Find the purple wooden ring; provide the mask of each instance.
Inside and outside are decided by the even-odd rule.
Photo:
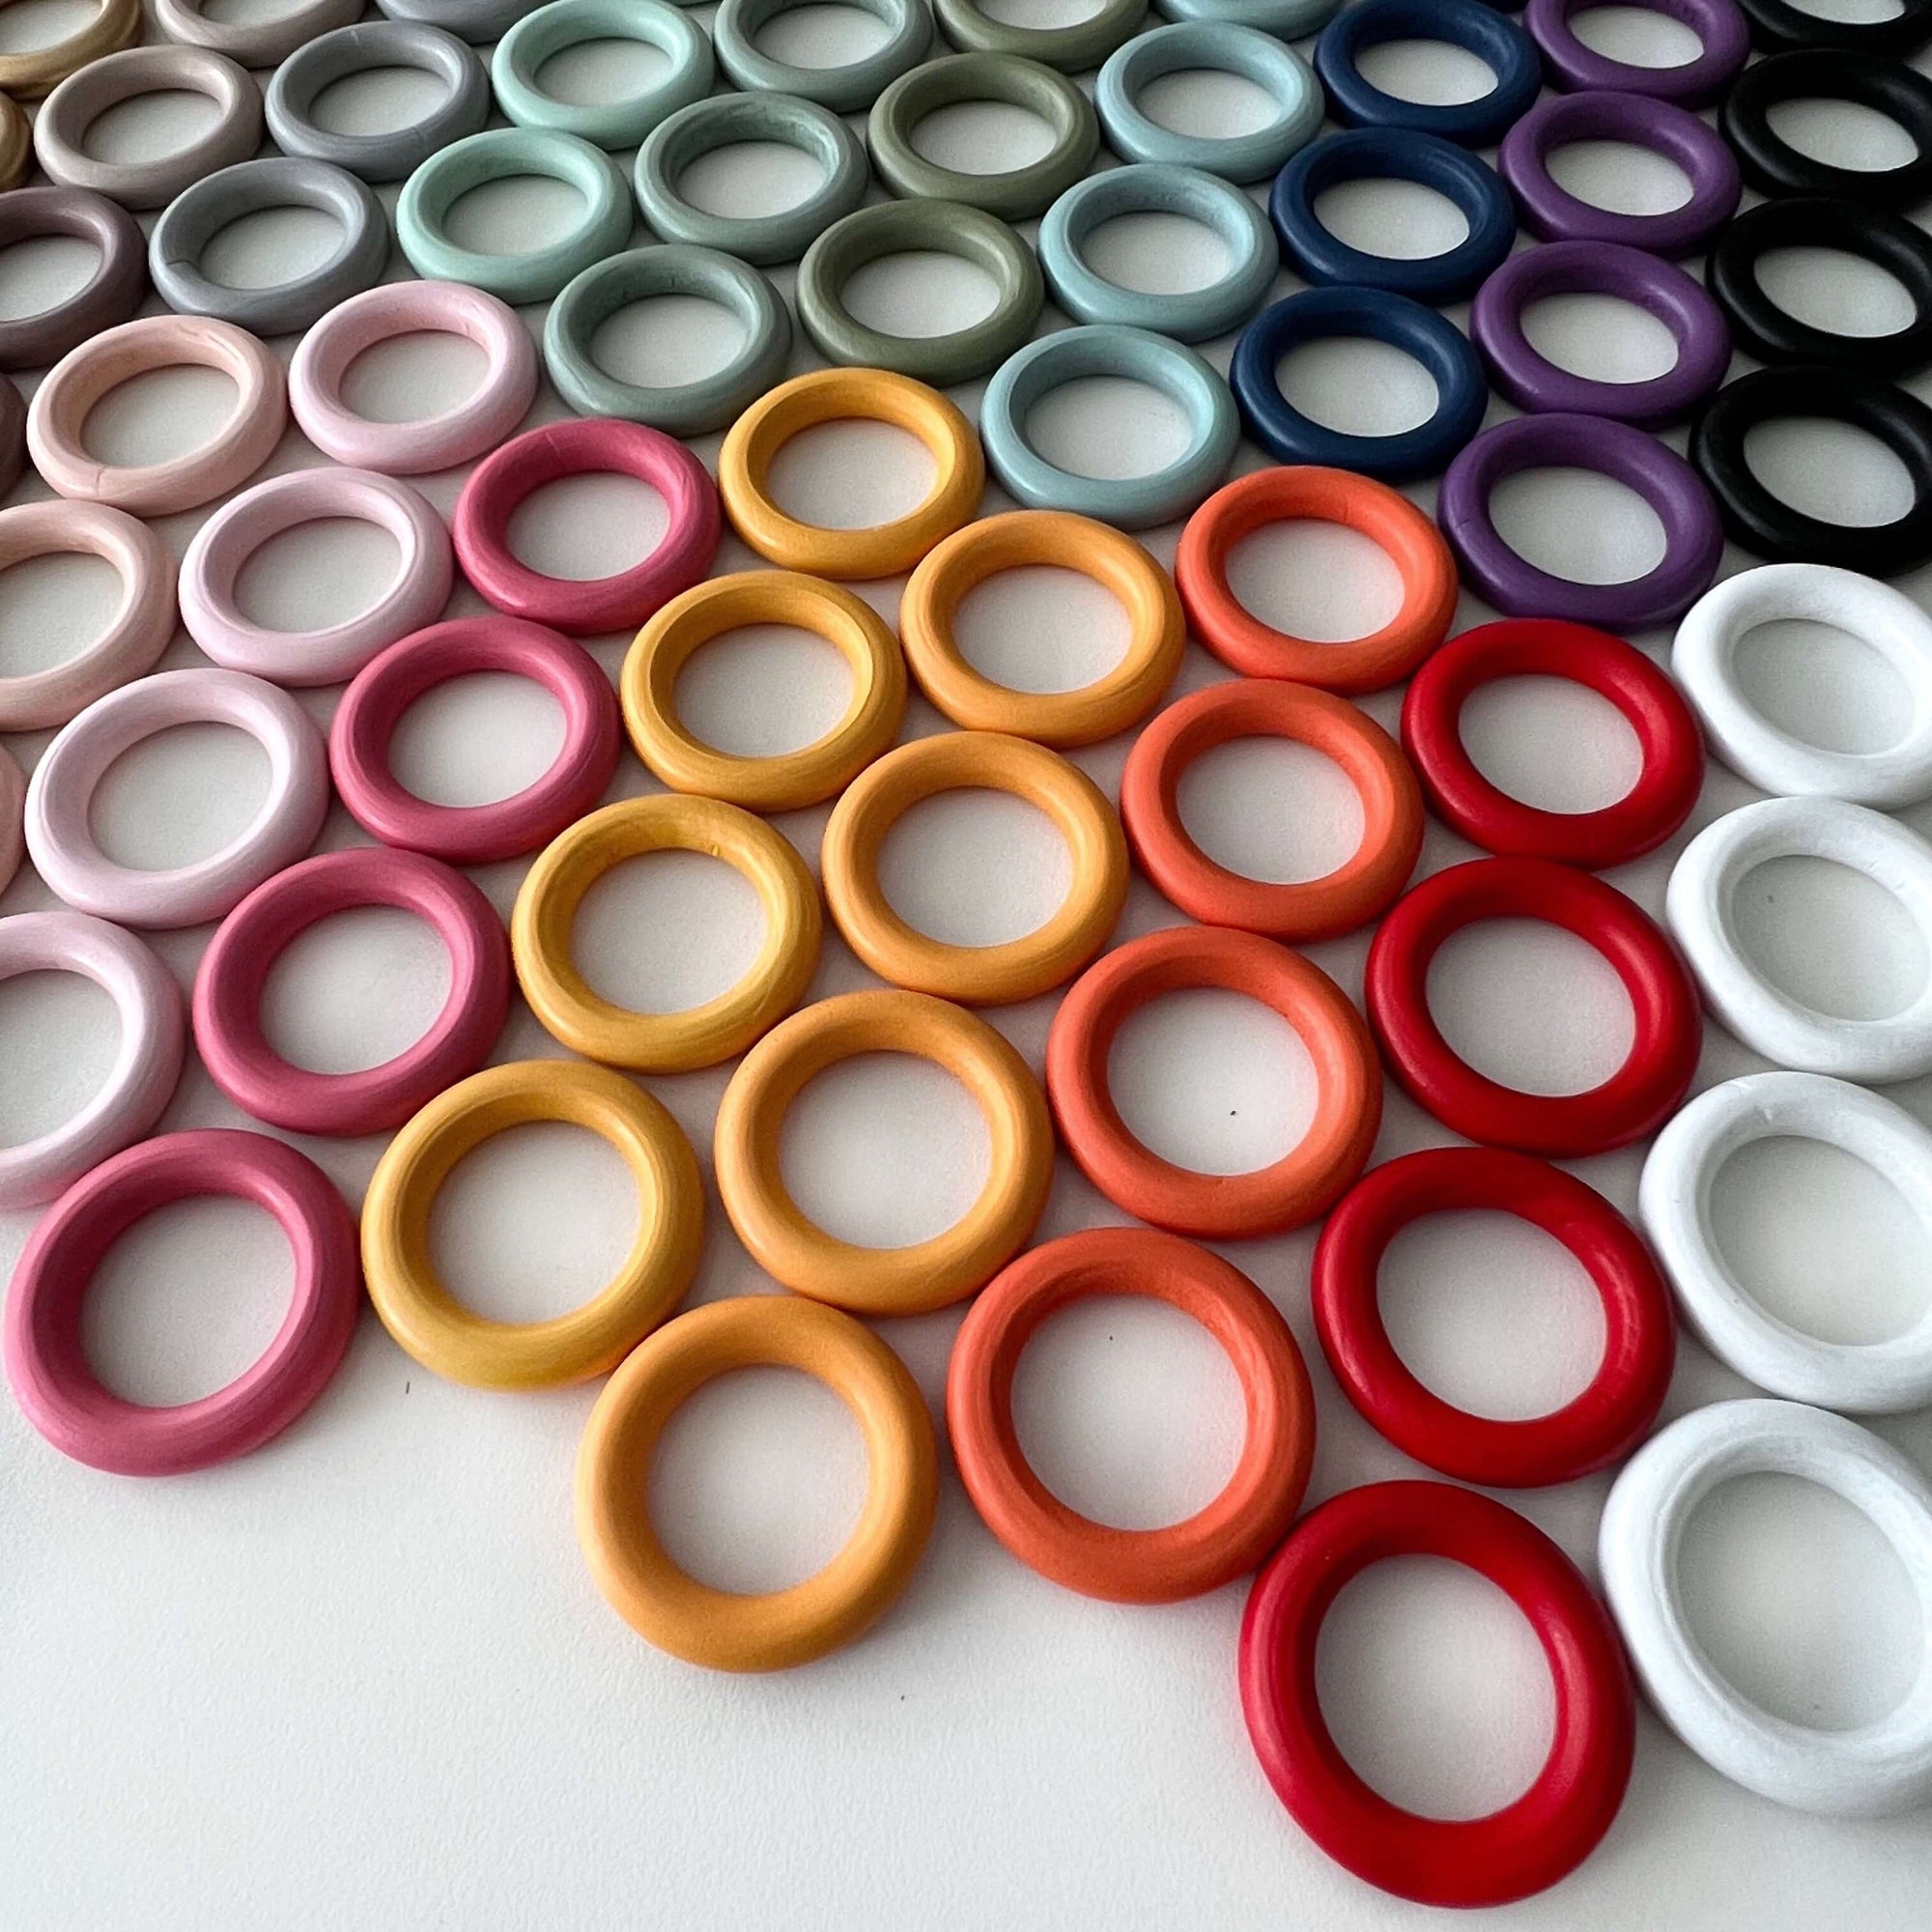
[[[1527,0],[1523,23],[1540,49],[1552,85],[1563,92],[1602,89],[1637,94],[1696,108],[1718,99],[1743,69],[1750,51],[1748,23],[1735,0],[1628,0],[1632,4],[1680,22],[1698,38],[1701,52],[1694,60],[1678,66],[1656,68],[1617,61],[1586,46],[1570,28],[1571,16],[1598,4],[1600,0]]]
[[[1678,257],[1699,251],[1735,213],[1743,187],[1738,160],[1719,134],[1689,110],[1642,95],[1606,90],[1550,96],[1535,105],[1507,133],[1498,149],[1497,167],[1517,202],[1525,226],[1545,241],[1604,241],[1665,256]],[[1549,155],[1566,146],[1594,140],[1637,146],[1675,163],[1691,182],[1690,198],[1679,208],[1654,214],[1634,214],[1606,210],[1577,198],[1556,184],[1548,169]]]
[[[1528,412],[1582,412],[1653,428],[1680,417],[1717,389],[1727,370],[1731,350],[1728,327],[1715,300],[1698,282],[1674,266],[1630,247],[1579,241],[1551,243],[1509,257],[1485,282],[1471,304],[1470,334],[1499,392]],[[1665,325],[1676,343],[1676,361],[1656,378],[1634,382],[1604,381],[1577,375],[1548,360],[1526,338],[1521,323],[1526,309],[1548,297],[1578,293],[1604,295],[1631,302]]]
[[[1722,557],[1723,538],[1718,511],[1704,483],[1687,462],[1653,437],[1626,424],[1581,414],[1554,413],[1518,417],[1482,432],[1451,464],[1440,485],[1436,519],[1469,586],[1504,614],[1560,617],[1616,633],[1631,633],[1676,621],[1712,583]],[[1488,509],[1492,491],[1505,477],[1524,470],[1551,467],[1582,468],[1611,477],[1636,492],[1653,507],[1665,530],[1665,555],[1654,570],[1628,582],[1586,584],[1543,572],[1511,549],[1494,527]]]

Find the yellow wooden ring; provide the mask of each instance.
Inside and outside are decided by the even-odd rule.
[[[1128,728],[1157,706],[1179,668],[1185,644],[1185,618],[1169,574],[1142,545],[1107,525],[1061,511],[1015,511],[970,524],[935,547],[914,570],[899,603],[899,628],[908,664],[923,693],[950,720],[970,730],[1003,732],[1062,749],[1095,743]],[[1039,694],[1017,691],[988,679],[964,659],[953,633],[954,618],[964,598],[982,582],[1004,571],[1032,566],[1057,566],[1090,577],[1113,593],[1129,615],[1129,642],[1121,663],[1096,681],[1074,690]]]
[[[361,1220],[362,1262],[370,1299],[392,1337],[416,1362],[452,1380],[492,1389],[532,1389],[580,1381],[611,1369],[678,1305],[696,1274],[702,1245],[704,1211],[702,1184],[694,1151],[669,1112],[632,1081],[602,1066],[545,1059],[486,1068],[436,1097],[402,1128],[380,1160],[365,1196]],[[612,1144],[629,1167],[639,1193],[639,1233],[615,1277],[589,1301],[563,1316],[525,1325],[491,1321],[461,1305],[438,1279],[429,1252],[429,1225],[435,1196],[460,1160],[483,1142],[512,1126],[557,1121],[584,1127]]]
[[[1054,1140],[1042,1091],[1024,1062],[1004,1037],[976,1016],[928,995],[884,990],[843,995],[808,1008],[775,1027],[741,1062],[721,1101],[714,1129],[714,1168],[725,1212],[752,1258],[778,1281],[811,1298],[863,1314],[890,1317],[928,1312],[971,1295],[1027,1243],[1043,1208],[1053,1174]],[[927,1241],[880,1250],[845,1243],[810,1223],[792,1201],[782,1179],[779,1142],[785,1112],[810,1079],[838,1062],[870,1053],[906,1053],[938,1065],[964,1084],[986,1119],[991,1149],[988,1179],[978,1199],[956,1224]]]
[[[578,1536],[598,1589],[618,1613],[651,1644],[694,1664],[729,1671],[777,1670],[810,1662],[855,1639],[899,1598],[923,1555],[936,1511],[937,1463],[933,1427],[917,1383],[893,1351],[861,1323],[827,1307],[790,1296],[754,1294],[709,1303],[675,1319],[639,1346],[620,1367],[596,1401],[580,1449],[575,1486]],[[663,1430],[682,1402],[718,1376],[754,1366],[787,1366],[818,1379],[843,1400],[859,1424],[867,1451],[869,1481],[860,1520],[839,1552],[816,1575],[778,1592],[751,1596],[709,1588],[673,1564],[656,1535],[646,1502],[651,1465]]]
[[[32,129],[26,116],[11,96],[0,92],[0,191],[18,186],[26,172],[32,156]]]
[[[729,804],[703,798],[665,795],[615,803],[580,819],[552,841],[527,871],[516,900],[510,929],[515,967],[526,1001],[540,1023],[562,1044],[590,1059],[645,1072],[676,1073],[711,1066],[741,1052],[803,999],[816,966],[823,930],[818,896],[810,869],[788,840],[760,819]],[[670,849],[702,853],[730,865],[753,885],[766,915],[765,937],[751,969],[729,989],[697,1007],[668,1013],[639,1013],[606,1001],[583,980],[572,956],[573,924],[584,895],[603,875],[629,859]]]
[[[828,904],[840,933],[863,962],[881,978],[910,989],[972,1005],[1002,1005],[1031,999],[1063,983],[1102,951],[1122,908],[1130,870],[1122,822],[1103,793],[1074,764],[1024,738],[982,732],[952,732],[921,739],[889,753],[859,777],[835,805],[823,836],[820,860]],[[1049,816],[1072,854],[1072,883],[1062,904],[1039,928],[1008,943],[974,948],[940,942],[907,923],[892,907],[878,883],[878,858],[890,831],[907,810],[942,792],[969,788],[991,789],[1022,798]]]
[[[972,519],[984,489],[984,462],[973,425],[944,394],[909,378],[879,370],[839,367],[804,374],[771,390],[740,414],[724,438],[719,455],[719,488],[726,514],[739,534],[753,550],[782,567],[840,580],[881,579],[908,570],[940,540]],[[791,437],[824,422],[855,418],[889,423],[918,437],[934,457],[937,474],[932,491],[917,508],[893,523],[839,530],[804,524],[785,515],[765,494],[769,471],[777,452]]]
[[[137,43],[144,28],[140,0],[103,0],[98,14],[66,40],[28,51],[0,56],[0,89],[16,100],[40,99],[65,79],[93,61]]]
[[[638,635],[621,669],[620,693],[627,728],[640,760],[667,786],[768,813],[802,809],[834,796],[893,742],[902,717],[907,690],[904,663],[895,638],[873,609],[852,593],[817,578],[790,572],[753,571],[703,581],[660,609]],[[684,667],[698,649],[735,628],[765,623],[795,626],[821,638],[838,649],[850,668],[853,693],[844,715],[827,735],[797,751],[764,758],[726,753],[695,738],[677,719],[676,683]]]

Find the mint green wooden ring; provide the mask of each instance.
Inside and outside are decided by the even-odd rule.
[[[700,27],[685,14],[660,0],[552,0],[514,24],[497,44],[491,62],[492,84],[499,109],[517,127],[571,134],[607,150],[636,147],[668,115],[710,94],[716,73],[711,43]],[[567,102],[542,92],[537,77],[547,61],[567,48],[602,40],[633,41],[664,52],[670,62],[670,73],[642,95],[596,106]]]
[[[746,91],[769,91],[807,99],[840,114],[867,111],[887,85],[921,63],[931,45],[934,21],[926,0],[852,0],[852,4],[886,23],[888,37],[875,50],[858,60],[826,67],[802,67],[760,52],[755,39],[775,17],[797,7],[817,4],[817,0],[723,0],[712,24],[718,62],[738,87]]]
[[[1032,59],[1070,74],[1096,68],[1139,30],[1147,15],[1149,0],[1103,0],[1097,13],[1067,25],[1037,27],[1015,24],[987,14],[978,0],[936,0],[935,10],[947,41],[962,51],[1002,53]]]

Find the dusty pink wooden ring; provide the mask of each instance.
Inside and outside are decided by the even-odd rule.
[[[0,920],[0,980],[41,971],[78,974],[99,985],[114,1000],[121,1034],[113,1065],[97,1093],[76,1114],[35,1140],[0,1149],[0,1209],[32,1207],[53,1199],[99,1162],[148,1133],[165,1109],[178,1083],[185,1049],[185,1008],[179,986],[162,962],[133,935],[101,920],[68,911],[39,911]]]
[[[438,620],[450,594],[454,566],[449,535],[433,506],[412,488],[375,471],[318,467],[267,479],[239,495],[203,524],[184,556],[179,587],[183,620],[206,655],[218,665],[285,686],[312,686],[346,682],[390,643]],[[298,633],[270,630],[246,618],[236,600],[236,582],[248,558],[268,541],[299,524],[343,517],[387,529],[401,552],[400,571],[376,603],[352,619],[322,630]]]
[[[312,327],[298,346],[288,373],[291,406],[299,427],[318,449],[339,462],[398,476],[453,469],[494,448],[514,431],[531,406],[538,379],[536,344],[510,306],[484,291],[446,281],[406,281],[375,287],[341,303]],[[379,342],[416,332],[448,333],[466,338],[482,349],[488,361],[479,385],[464,402],[439,415],[397,422],[379,422],[357,415],[342,401],[340,385],[355,358]]]
[[[256,337],[232,325],[210,318],[166,314],[137,319],[93,336],[63,357],[39,386],[28,412],[27,441],[34,465],[44,481],[61,497],[104,503],[141,517],[164,516],[200,506],[243,483],[272,453],[287,423],[286,390],[280,363]],[[136,375],[184,364],[213,367],[231,377],[239,390],[237,408],[210,440],[180,457],[153,465],[121,467],[104,464],[88,453],[82,437],[88,413],[109,391]]]
[[[230,670],[195,668],[156,674],[106,695],[66,725],[47,747],[29,783],[26,807],[26,844],[43,880],[67,905],[139,927],[180,927],[222,918],[257,884],[302,856],[319,832],[329,799],[328,770],[323,735],[298,703],[274,685]],[[89,819],[94,793],[113,761],[141,741],[180,724],[229,724],[255,738],[269,754],[269,795],[249,827],[225,849],[190,866],[163,871],[134,870],[112,863],[95,841]]]
[[[16,1264],[5,1310],[3,1347],[7,1376],[27,1421],[54,1447],[73,1460],[118,1474],[154,1476],[181,1473],[226,1462],[261,1445],[298,1419],[336,1372],[352,1337],[361,1299],[356,1226],[336,1187],[315,1164],[280,1140],[234,1130],[196,1130],[150,1140],[114,1156],[74,1184],[42,1219]],[[264,1354],[232,1383],[198,1401],[160,1408],[125,1401],[102,1386],[86,1360],[80,1316],[93,1276],[110,1244],[144,1216],[180,1199],[226,1194],[261,1205],[280,1223],[295,1256],[295,1282],[287,1317]]]
[[[379,846],[319,854],[273,876],[245,897],[220,925],[201,960],[193,993],[195,1045],[217,1087],[246,1114],[292,1132],[337,1136],[371,1134],[398,1127],[438,1093],[473,1073],[486,1062],[507,1016],[512,973],[507,934],[487,897],[462,874],[434,860]],[[339,1075],[320,1073],[292,1065],[271,1046],[260,1021],[264,989],[276,959],[302,931],[338,912],[368,906],[393,906],[424,920],[441,939],[450,962],[450,988],[443,1007],[427,1032],[404,1052],[372,1067]]]
[[[24,853],[23,821],[26,781],[18,765],[4,749],[0,747],[0,892],[4,892],[15,874]]]

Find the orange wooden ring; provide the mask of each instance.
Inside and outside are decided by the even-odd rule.
[[[1339,986],[1307,959],[1264,938],[1220,928],[1183,925],[1145,935],[1105,955],[1074,982],[1051,1024],[1046,1054],[1047,1093],[1065,1147],[1088,1179],[1118,1207],[1156,1226],[1206,1238],[1260,1237],[1300,1227],[1321,1214],[1360,1176],[1379,1128],[1383,1080],[1367,1027]],[[1314,1063],[1318,1090],[1314,1120],[1300,1143],[1266,1167],[1234,1175],[1208,1175],[1167,1162],[1131,1136],[1107,1089],[1109,1053],[1121,1026],[1136,1009],[1169,992],[1204,987],[1233,991],[1265,1004],[1296,1030]]]
[[[1396,740],[1349,701],[1312,687],[1272,680],[1243,680],[1209,687],[1179,700],[1154,719],[1130,750],[1122,777],[1121,810],[1129,841],[1144,871],[1177,908],[1204,923],[1239,928],[1297,944],[1330,938],[1354,930],[1379,915],[1403,892],[1419,855],[1425,819],[1418,782]],[[1359,848],[1338,869],[1314,880],[1291,883],[1264,882],[1231,871],[1201,851],[1181,824],[1177,793],[1184,770],[1199,756],[1228,742],[1250,737],[1279,737],[1309,746],[1340,767],[1361,800],[1364,823]]]
[[[1188,1241],[1146,1229],[1108,1228],[1085,1231],[1042,1245],[1005,1269],[973,1304],[954,1343],[947,1381],[947,1416],[955,1461],[972,1500],[988,1528],[1019,1561],[1067,1589],[1107,1601],[1137,1604],[1173,1603],[1215,1589],[1253,1569],[1284,1537],[1303,1497],[1312,1460],[1317,1419],[1303,1358],[1282,1315],[1250,1280],[1228,1263]],[[1165,1302],[1201,1323],[1227,1353],[1242,1385],[1247,1431],[1236,1469],[1219,1494],[1194,1516],[1152,1531],[1122,1530],[1085,1518],[1055,1497],[1027,1464],[1014,1429],[1010,1396],[1020,1355],[1041,1324],[1074,1300],[1104,1294],[1137,1295]]]
[[[1207,499],[1188,522],[1179,540],[1175,568],[1177,584],[1192,629],[1205,645],[1231,668],[1248,676],[1294,680],[1347,695],[1379,690],[1406,678],[1445,639],[1460,596],[1457,570],[1447,544],[1429,518],[1396,490],[1366,477],[1334,469],[1307,466],[1261,469],[1235,480]],[[1405,584],[1402,607],[1388,624],[1363,638],[1340,643],[1319,643],[1274,629],[1242,608],[1226,580],[1228,556],[1236,543],[1270,523],[1306,519],[1340,524],[1372,539],[1391,556]]]

